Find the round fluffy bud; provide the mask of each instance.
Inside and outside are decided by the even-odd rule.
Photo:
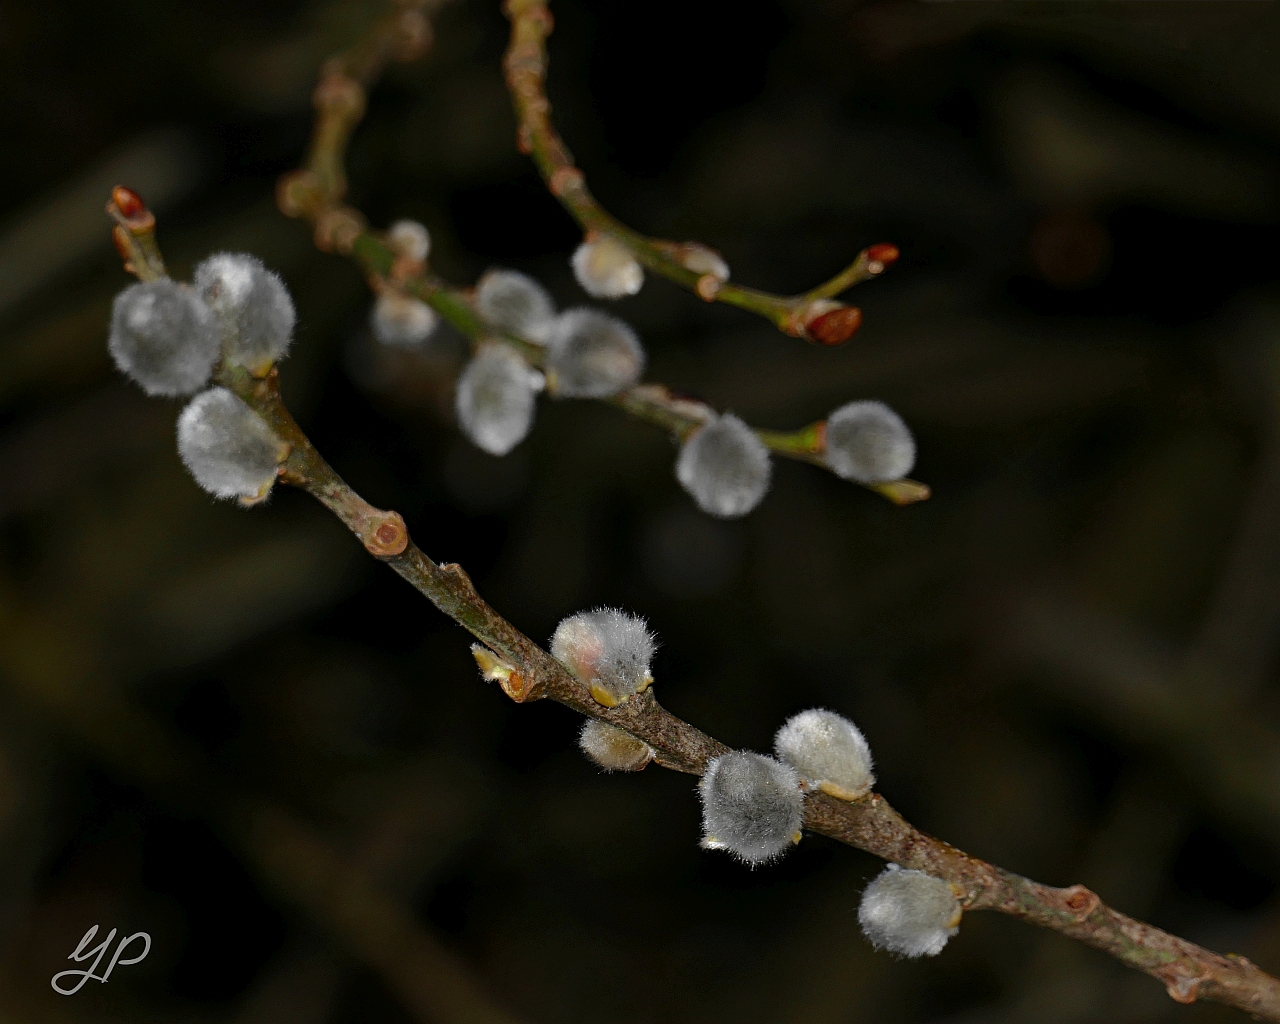
[[[197,293],[168,279],[133,284],[118,294],[114,302],[109,334],[109,350],[118,368],[137,382],[147,394],[154,396],[189,395],[200,389],[208,380],[219,351],[219,337],[213,314]]]
[[[476,308],[481,318],[493,327],[527,341],[547,343],[555,318],[555,307],[550,297],[537,281],[516,271],[492,269],[481,277],[476,290]]]
[[[217,315],[221,325],[223,355],[227,362],[243,366],[256,375],[263,376],[273,363],[284,357],[287,352],[296,320],[296,314],[290,294],[280,277],[268,269],[255,257],[249,254],[217,253],[196,266],[194,284]]]
[[[636,384],[642,375],[646,359],[644,350],[634,331],[625,322],[591,308],[575,308],[562,313],[554,322],[548,342],[547,372],[549,390],[558,397],[577,398],[608,398]]]
[[[689,270],[702,275],[708,274],[722,282],[728,281],[730,274],[730,269],[721,254],[710,248],[697,243],[685,243],[680,261]]]
[[[871,753],[862,733],[851,721],[831,711],[812,709],[793,716],[776,732],[774,748],[778,758],[793,767],[804,781],[839,799],[852,800],[865,795],[874,784]]]
[[[579,284],[592,297],[614,299],[638,293],[642,286],[644,278],[643,269],[625,246],[608,235],[601,235],[579,245],[572,257],[572,266]]]
[[[958,930],[963,910],[950,884],[920,871],[907,869],[891,864],[867,886],[859,910],[859,921],[864,933],[874,946],[910,958],[937,955]]]
[[[636,771],[646,766],[653,757],[653,750],[645,743],[623,730],[605,722],[593,719],[587,721],[580,733],[579,746],[586,755],[606,771]]]
[[[792,768],[772,758],[748,751],[733,751],[717,758],[709,764],[699,786],[703,809],[704,848],[726,850],[752,866],[775,860],[799,840],[803,819],[803,797],[799,788],[800,780]]]
[[[402,219],[393,223],[388,230],[387,239],[390,248],[398,255],[417,263],[423,262],[429,253],[431,241],[428,229],[422,224],[414,220]]]
[[[826,463],[840,477],[864,484],[880,483],[899,480],[912,470],[915,460],[915,441],[908,427],[892,409],[879,401],[855,401],[841,407],[828,416],[826,427]]]
[[[468,364],[460,375],[456,385],[455,408],[461,429],[476,446],[493,455],[505,455],[528,435],[534,418],[536,395],[543,387],[542,375],[529,367],[519,355],[505,344],[486,345]]]
[[[751,428],[736,416],[728,413],[714,417],[684,442],[676,463],[676,478],[704,512],[720,518],[733,518],[745,515],[757,506],[769,488],[771,476],[771,464],[768,449]]]
[[[237,396],[225,388],[214,387],[195,397],[180,414],[178,421],[178,448],[181,459],[201,487],[219,498],[257,500],[266,496],[275,480],[277,468],[287,455],[288,447],[262,418]]]
[[[429,305],[414,297],[392,292],[384,292],[378,296],[372,308],[370,322],[372,331],[377,341],[388,346],[405,348],[418,346],[427,340],[438,326],[439,317]]]
[[[594,699],[604,706],[614,707],[648,686],[652,680],[650,668],[656,644],[643,619],[616,609],[603,608],[569,616],[559,624],[551,640],[550,653],[589,688]]]

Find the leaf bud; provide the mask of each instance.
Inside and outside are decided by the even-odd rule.
[[[753,867],[777,859],[799,841],[803,820],[803,797],[798,776],[792,768],[772,758],[749,751],[731,751],[710,762],[699,785],[703,809],[704,848],[725,850]]]
[[[757,506],[769,489],[771,477],[771,463],[768,449],[751,428],[731,412],[713,417],[685,440],[676,463],[676,478],[704,512],[719,518],[735,518],[745,515]]]

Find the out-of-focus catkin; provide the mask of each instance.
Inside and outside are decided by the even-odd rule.
[[[626,246],[607,235],[599,235],[583,242],[573,254],[571,262],[576,278],[583,289],[594,298],[614,299],[638,293],[643,285],[644,270]]]
[[[287,288],[279,276],[269,270],[254,256],[241,253],[217,253],[196,266],[193,282],[218,317],[222,334],[222,353],[228,363],[243,366],[255,375],[261,376],[287,354],[296,320],[295,308]]]
[[[704,512],[720,518],[733,518],[745,515],[757,506],[769,489],[771,477],[771,463],[768,449],[749,426],[731,413],[716,416],[699,428],[684,442],[676,463],[676,478]]]
[[[901,479],[910,472],[915,462],[916,446],[911,431],[897,414],[882,402],[868,400],[851,402],[830,413],[826,423],[825,459],[828,466],[840,477],[864,484],[883,483]]]
[[[543,376],[528,366],[520,356],[505,344],[491,344],[483,347],[460,374],[456,387],[455,407],[461,429],[474,444],[493,455],[505,455],[527,436],[533,422],[537,394],[543,387]]]
[[[548,341],[555,320],[556,312],[552,299],[539,283],[527,275],[511,270],[491,269],[481,277],[476,289],[476,309],[482,319],[491,327],[526,341],[544,344]]]
[[[599,720],[589,719],[584,725],[579,736],[579,748],[593,761],[606,771],[635,771],[645,767],[653,758],[654,752],[648,745],[620,728]]]
[[[546,367],[549,393],[559,398],[607,398],[634,385],[639,381],[645,367],[645,352],[635,332],[625,322],[591,308],[577,308],[566,311],[556,318],[549,336]]]

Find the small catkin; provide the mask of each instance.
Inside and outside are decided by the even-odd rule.
[[[962,916],[962,909],[951,884],[920,871],[907,869],[891,864],[868,885],[863,895],[858,916],[863,932],[875,947],[910,958],[937,955],[957,932]]]
[[[429,339],[438,325],[439,317],[429,305],[414,297],[392,292],[383,292],[374,302],[370,317],[371,329],[377,341],[390,347],[411,348],[419,346]]]
[[[287,354],[296,320],[296,313],[291,296],[280,277],[265,267],[260,260],[250,254],[218,253],[208,258],[195,268],[194,284],[217,315],[221,325],[223,354],[227,362],[245,367],[253,374],[260,376]]]
[[[653,750],[647,744],[621,729],[602,721],[591,719],[586,722],[579,736],[579,746],[588,757],[606,771],[635,771],[643,768],[653,759]]]
[[[614,299],[638,293],[644,282],[643,269],[626,247],[608,235],[601,235],[579,245],[572,257],[572,266],[579,284],[591,297]]]
[[[218,357],[219,336],[213,313],[197,293],[168,279],[133,284],[116,295],[111,318],[108,347],[116,366],[140,385],[147,394],[154,396],[190,395],[204,386]]]
[[[612,396],[636,384],[642,375],[646,360],[645,352],[635,332],[625,322],[591,308],[575,308],[562,313],[554,322],[548,341],[547,369],[549,391],[557,398],[603,398]]]
[[[505,455],[527,436],[533,422],[537,392],[543,388],[543,378],[506,344],[485,345],[463,370],[456,384],[455,407],[461,429],[476,446],[493,455]]]
[[[512,270],[491,269],[480,278],[476,290],[476,309],[482,319],[492,327],[527,341],[546,344],[555,319],[555,308],[551,298],[538,282],[524,274]]]
[[[551,640],[550,653],[589,688],[593,698],[604,706],[614,707],[648,686],[652,680],[649,669],[656,649],[655,640],[643,619],[617,609],[602,608],[569,616],[559,624]]]
[[[831,711],[810,709],[793,716],[778,731],[775,737],[775,752],[779,759],[792,766],[806,783],[842,800],[854,800],[868,793],[875,781],[869,747],[862,733],[851,721]]]
[[[840,477],[864,484],[883,483],[901,479],[910,472],[915,462],[916,446],[910,430],[899,416],[884,403],[869,400],[848,403],[831,413],[826,423],[826,463]]]
[[[222,387],[214,387],[195,397],[180,414],[178,421],[178,448],[181,459],[201,487],[219,498],[257,500],[266,496],[275,480],[278,466],[287,455],[288,448],[265,421],[235,394]]]
[[[703,809],[704,848],[726,850],[747,864],[755,866],[778,858],[799,840],[803,819],[803,797],[798,776],[792,768],[772,758],[749,751],[733,751],[714,759],[708,766],[699,786]]]
[[[733,518],[745,515],[757,506],[768,490],[771,478],[771,463],[768,449],[749,426],[733,414],[726,413],[715,417],[690,436],[683,444],[676,463],[676,478],[704,512],[720,518]]]
[[[729,266],[720,254],[714,250],[697,243],[685,243],[681,261],[687,269],[701,275],[709,274],[721,282],[727,281],[730,276]]]
[[[424,262],[430,251],[431,241],[428,229],[418,221],[403,219],[393,223],[388,230],[387,239],[389,246],[397,255],[418,263]]]

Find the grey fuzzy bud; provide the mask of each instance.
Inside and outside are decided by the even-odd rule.
[[[829,415],[826,427],[826,463],[840,477],[864,484],[881,483],[902,479],[914,466],[916,451],[915,442],[910,430],[899,416],[884,403],[869,400],[848,403]]]
[[[606,771],[635,771],[644,767],[652,760],[654,751],[647,744],[621,729],[602,721],[591,719],[585,723],[579,737],[579,746],[588,757]]]
[[[851,721],[831,711],[812,709],[793,716],[778,731],[775,737],[775,752],[779,759],[792,766],[805,782],[843,800],[853,800],[865,795],[875,783],[870,750],[863,735]]]
[[[456,383],[455,407],[461,429],[474,444],[493,455],[505,455],[527,436],[533,422],[537,393],[543,386],[542,375],[529,367],[519,355],[506,345],[496,344],[483,347],[464,369]]]
[[[265,421],[235,394],[222,387],[214,387],[195,397],[180,414],[178,421],[178,448],[181,459],[202,488],[220,498],[238,498],[254,501],[265,497],[275,480],[278,466],[287,455],[288,448]]]
[[[715,417],[695,432],[684,442],[676,463],[676,478],[704,512],[720,518],[733,518],[745,515],[757,506],[768,490],[771,478],[771,463],[768,449],[751,428],[736,416],[728,413]]]
[[[803,800],[798,776],[792,768],[770,757],[747,751],[733,751],[714,759],[708,766],[699,786],[703,809],[704,848],[726,850],[748,864],[755,866],[778,858],[799,840],[803,819]]]
[[[626,246],[606,234],[581,243],[573,255],[571,262],[576,278],[583,289],[592,297],[614,299],[638,293],[643,284],[644,274],[643,269]]]
[[[557,397],[574,398],[608,398],[636,384],[642,375],[646,359],[644,349],[632,328],[622,321],[591,308],[574,308],[563,313],[555,320],[548,342],[547,370],[549,391]]]
[[[555,307],[550,297],[537,281],[517,271],[491,269],[481,277],[476,290],[476,309],[482,319],[492,327],[527,341],[544,343],[548,340],[555,318]]]
[[[606,707],[617,706],[633,694],[647,687],[651,681],[650,668],[656,644],[643,619],[617,609],[601,608],[568,617],[559,624],[551,640],[550,653],[591,690],[592,697]]]
[[[874,946],[909,958],[937,955],[957,932],[963,910],[950,884],[921,871],[907,869],[891,864],[867,886],[859,910],[859,921],[865,935]]]
[[[204,386],[218,357],[219,337],[213,313],[197,293],[168,279],[134,284],[120,292],[114,300],[110,326],[108,348],[117,367],[137,382],[147,394],[154,396],[190,395]]]
[[[388,230],[387,236],[388,244],[398,256],[402,256],[416,263],[422,263],[430,252],[431,239],[427,228],[419,222],[403,218],[393,223]]]
[[[383,292],[376,300],[371,310],[370,323],[375,338],[381,343],[392,347],[411,348],[421,345],[433,334],[439,322],[439,317],[429,305],[414,297],[392,292]]]
[[[194,284],[217,315],[222,329],[223,355],[227,362],[247,368],[251,373],[261,376],[287,353],[297,316],[290,294],[280,277],[265,267],[260,260],[249,254],[219,253],[208,258],[195,268]]]

